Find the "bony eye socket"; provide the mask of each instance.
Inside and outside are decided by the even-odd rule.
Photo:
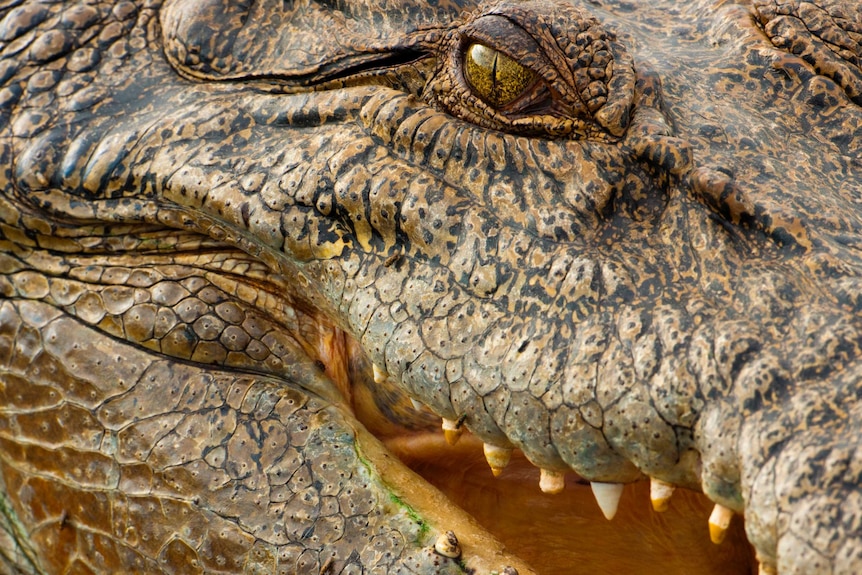
[[[502,108],[516,100],[532,86],[536,78],[535,73],[501,52],[482,44],[472,43],[468,47],[464,55],[464,76],[477,95],[495,108]]]

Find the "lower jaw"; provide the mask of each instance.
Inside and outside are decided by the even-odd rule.
[[[736,518],[724,542],[718,545],[711,543],[707,523],[713,504],[702,494],[682,489],[676,490],[668,511],[659,514],[651,509],[648,481],[626,485],[618,511],[612,522],[606,520],[597,505],[589,485],[572,473],[567,476],[566,490],[556,495],[543,494],[539,489],[539,470],[516,451],[510,463],[499,477],[494,478],[484,458],[481,440],[467,434],[454,446],[449,446],[441,433],[422,432],[382,439],[387,448],[410,468],[436,487],[503,543],[509,551],[529,564],[541,575],[571,572],[574,568],[583,573],[626,573],[671,575],[696,573],[729,575],[757,573],[757,565],[752,548],[746,540],[741,518]]]

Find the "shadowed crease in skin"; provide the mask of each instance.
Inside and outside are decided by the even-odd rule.
[[[699,0],[694,2],[291,2],[14,0],[0,11],[0,573],[555,573],[568,572],[845,574],[862,571],[860,242],[862,235],[862,8],[854,1]]]

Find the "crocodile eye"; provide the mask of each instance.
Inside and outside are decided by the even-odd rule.
[[[422,95],[428,103],[466,122],[512,134],[612,141],[622,137],[627,129],[635,95],[636,75],[631,57],[613,33],[606,31],[594,17],[567,3],[521,2],[505,0],[492,4],[463,23],[454,25],[429,49],[438,56]]]
[[[494,107],[500,109],[513,102],[526,92],[536,82],[536,74],[516,61],[502,53],[483,44],[473,43],[467,49],[464,54],[464,76],[470,86],[478,96]]]

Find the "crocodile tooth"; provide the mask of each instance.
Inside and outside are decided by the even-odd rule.
[[[494,476],[494,477],[498,477],[509,463],[513,449],[509,448],[501,447],[486,443],[483,446],[484,454]]]
[[[437,553],[443,556],[455,559],[461,556],[461,549],[458,540],[453,531],[448,531],[445,533],[440,535],[435,542],[434,548]]]
[[[385,382],[388,378],[388,374],[385,369],[380,367],[375,363],[372,364],[373,372],[373,376],[375,383],[381,384]]]
[[[542,492],[550,494],[556,494],[562,492],[565,486],[565,472],[546,469],[540,469],[540,480],[539,485]]]
[[[675,486],[671,484],[655,478],[650,478],[650,496],[653,509],[657,512],[663,512],[668,510],[671,497],[675,489]]]
[[[457,443],[461,436],[463,431],[463,426],[462,422],[443,418],[442,423],[442,427],[445,439],[450,446],[453,446]]]
[[[617,511],[620,498],[623,491],[624,485],[620,483],[613,483],[591,482],[590,485],[597,502],[603,514],[607,520],[612,520]]]
[[[709,518],[709,524],[710,538],[713,543],[717,544],[721,543],[724,539],[732,517],[734,512],[730,509],[719,504],[716,504]]]
[[[410,399],[413,409],[419,412],[423,411],[424,407],[422,403],[412,398],[410,398]]]

